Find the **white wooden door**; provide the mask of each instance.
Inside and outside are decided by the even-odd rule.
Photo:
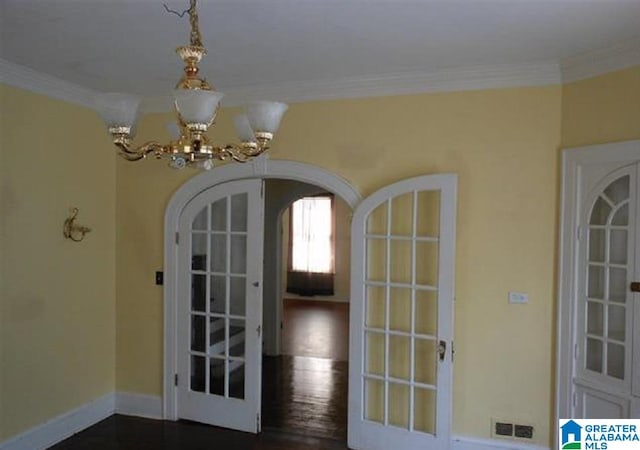
[[[640,163],[626,161],[613,164],[601,164],[585,165],[580,172],[581,191],[578,231],[576,330],[574,380],[574,418],[639,418],[636,404],[640,395],[640,294],[632,290],[631,282],[640,280],[640,232],[639,227]]]
[[[349,409],[348,438],[350,448],[371,450],[448,449],[450,445],[453,338],[454,271],[457,176],[444,174],[418,177],[395,183],[376,192],[362,202],[355,210],[352,225],[352,256],[350,327]]]
[[[215,186],[196,196],[183,210],[179,224],[178,325],[178,375],[177,404],[179,417],[201,422],[255,433],[260,430],[261,349],[263,220],[262,180],[241,180]]]

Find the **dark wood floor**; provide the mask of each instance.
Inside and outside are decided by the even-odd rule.
[[[285,299],[283,311],[283,329],[282,338],[283,354],[287,355],[319,357],[342,361],[348,361],[349,317],[349,303],[344,303],[310,300]]]
[[[263,369],[262,434],[256,435],[185,421],[172,422],[115,415],[54,446],[51,450],[150,450],[154,449],[173,450],[245,450],[295,450],[299,449],[320,450],[346,449],[348,381],[348,305],[328,302],[286,300],[284,310],[283,347],[285,355],[278,357],[263,357]]]
[[[318,450],[343,450],[347,448],[345,444],[332,440],[326,440],[284,433],[266,432],[257,435],[184,421],[173,422],[115,415],[50,448],[50,450],[297,450],[301,449]]]

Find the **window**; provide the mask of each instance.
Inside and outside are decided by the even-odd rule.
[[[305,197],[293,203],[290,210],[290,229],[289,262],[287,282],[287,291],[301,295],[333,295],[334,252],[333,237],[333,196],[327,195],[322,195],[311,197]]]

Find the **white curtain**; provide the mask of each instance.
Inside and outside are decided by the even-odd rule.
[[[332,219],[332,199],[328,197],[306,197],[293,203],[291,210],[291,223],[292,227],[291,234],[292,256],[291,267],[292,271],[323,273],[333,273]]]

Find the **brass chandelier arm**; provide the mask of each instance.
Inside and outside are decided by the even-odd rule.
[[[113,141],[120,151],[120,155],[129,161],[137,161],[145,158],[148,154],[153,153],[159,158],[164,154],[170,152],[170,146],[165,146],[153,141],[148,142],[132,150],[130,141],[126,140],[117,139]]]

